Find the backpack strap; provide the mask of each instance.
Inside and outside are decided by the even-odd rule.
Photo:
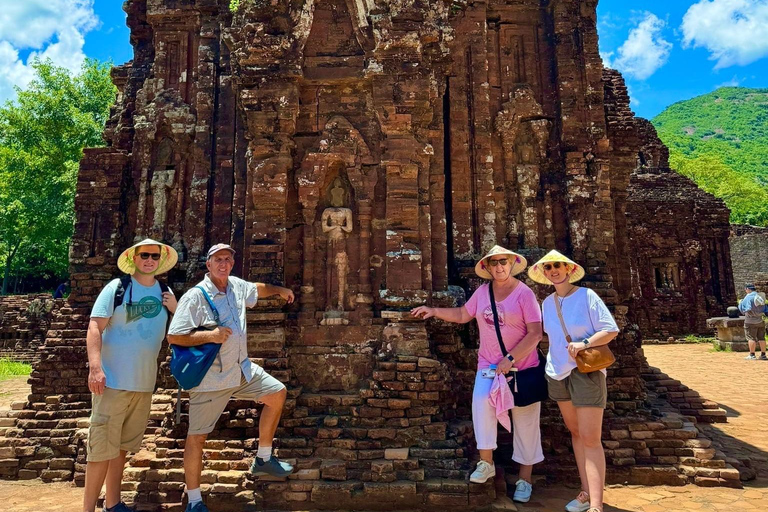
[[[113,311],[119,307],[124,301],[124,296],[126,291],[131,284],[132,275],[125,275],[120,277],[116,288],[115,293],[113,300]],[[131,302],[132,294],[132,289],[129,295],[129,303]]]
[[[201,291],[203,296],[207,302],[212,311],[217,326],[220,325],[220,318],[219,313],[212,300],[206,290],[200,285],[194,286]]]

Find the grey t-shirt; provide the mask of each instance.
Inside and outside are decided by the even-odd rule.
[[[133,279],[125,291],[123,302],[119,307],[113,308],[115,293],[120,279],[114,279],[103,288],[94,304],[91,314],[92,318],[110,318],[102,336],[102,367],[106,377],[106,386],[112,389],[143,392],[151,392],[155,388],[158,355],[164,338],[168,315],[168,311],[162,304],[162,292],[159,284],[156,280],[153,286],[145,287]]]
[[[248,382],[254,377],[258,367],[249,360],[247,352],[246,321],[246,309],[256,305],[258,297],[256,285],[236,277],[230,276],[226,292],[219,291],[207,274],[200,284],[208,293],[219,313],[220,325],[232,329],[232,333],[220,348],[219,356],[208,371],[198,387],[193,388],[194,392],[215,391],[238,387],[241,381],[241,372]],[[208,303],[203,296],[200,289],[193,287],[181,297],[169,329],[169,334],[186,335],[199,328],[214,329],[216,325],[213,313]]]

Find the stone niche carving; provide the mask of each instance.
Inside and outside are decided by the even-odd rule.
[[[321,325],[348,325],[351,312],[360,308],[370,310],[372,302],[369,265],[371,224],[370,206],[376,179],[375,173],[370,169],[363,169],[373,163],[368,147],[359,132],[344,117],[336,116],[327,123],[315,147],[307,153],[297,173],[297,185],[304,223],[302,311],[303,318],[310,319],[318,312]]]

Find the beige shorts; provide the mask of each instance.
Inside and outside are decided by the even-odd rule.
[[[765,323],[760,323],[758,324],[745,324],[744,328],[745,332],[745,336],[748,341],[758,342],[765,341]]]
[[[140,449],[144,433],[146,429],[150,413],[152,398],[152,392],[140,392],[128,391],[105,388],[104,393],[100,395],[92,395],[92,411],[88,436],[87,451],[87,461],[96,462],[112,460],[119,455],[119,451],[136,452]]]
[[[250,382],[246,382],[245,378],[241,375],[241,383],[239,387],[216,391],[190,392],[189,428],[188,435],[196,435],[207,434],[213,431],[217,421],[231,398],[256,401],[260,401],[264,397],[279,392],[286,388],[282,383],[264,371],[262,367],[257,367],[257,371]]]
[[[582,373],[574,368],[570,375],[559,381],[553,379],[547,375],[546,378],[548,385],[548,393],[550,398],[555,401],[571,401],[575,407],[599,407],[604,409],[606,407],[607,397],[606,375],[602,371],[598,371],[587,373]]]

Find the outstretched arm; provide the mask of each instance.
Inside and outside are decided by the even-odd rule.
[[[433,317],[449,322],[463,324],[469,322],[473,318],[464,306],[452,308],[435,308],[424,306],[420,306],[411,310],[411,314],[415,317],[425,319]]]
[[[275,295],[278,295],[290,304],[294,302],[294,295],[293,291],[287,288],[279,286],[263,283],[258,283],[257,281],[256,286],[259,299],[260,298],[264,298]]]

